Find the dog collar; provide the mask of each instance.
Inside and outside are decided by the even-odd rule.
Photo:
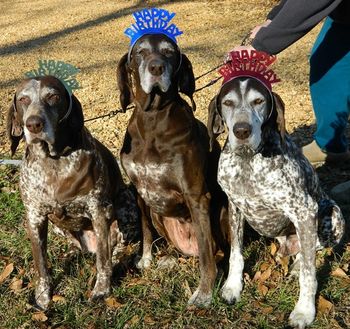
[[[59,121],[59,123],[60,123],[67,119],[71,113],[72,109],[72,97],[69,93],[69,105],[68,109],[66,113]]]

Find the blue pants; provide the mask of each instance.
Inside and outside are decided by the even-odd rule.
[[[344,25],[335,23],[329,16],[325,21],[313,47],[310,58],[310,90],[316,121],[317,129],[314,137],[319,147],[326,152],[339,153],[348,150],[348,144],[345,135],[345,130],[350,112],[350,25]]]

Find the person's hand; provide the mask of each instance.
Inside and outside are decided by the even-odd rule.
[[[246,50],[248,51],[255,50],[255,49],[251,44],[259,30],[263,27],[264,27],[268,26],[271,22],[272,21],[268,19],[263,23],[253,28],[247,36],[243,39],[241,44],[240,46],[236,46],[232,49],[229,52],[225,57],[224,59],[224,63],[226,63],[231,60],[230,56],[230,53],[234,51],[239,51]]]
[[[254,39],[258,31],[263,27],[264,27],[268,26],[271,22],[271,20],[267,19],[269,20],[267,20],[263,23],[259,25],[258,25],[254,28],[252,29],[250,34],[249,37],[250,39]]]

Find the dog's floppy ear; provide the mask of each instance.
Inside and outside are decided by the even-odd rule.
[[[21,139],[22,139],[23,135],[23,122],[21,116],[18,112],[16,108],[16,95],[14,95],[14,98],[12,103],[8,111],[7,116],[7,134],[11,144],[10,146],[11,150],[11,155],[12,157],[15,153]]]
[[[285,122],[285,118],[284,114],[285,110],[285,105],[282,99],[278,94],[273,92],[274,104],[277,114],[276,123],[277,123],[277,127],[280,133],[282,141],[284,141],[285,133],[286,133]]]
[[[219,113],[217,106],[217,100],[218,96],[215,96],[211,101],[209,105],[208,118],[208,123],[207,125],[208,133],[210,140],[210,152],[212,149],[214,144],[214,140],[215,140],[217,136],[225,131],[225,128],[223,120],[220,114]]]
[[[128,63],[128,53],[126,53],[126,54],[122,56],[118,63],[117,70],[117,80],[118,88],[120,92],[120,101],[122,109],[124,112],[127,110],[127,106],[131,104],[133,100],[132,99],[133,92],[132,91],[132,87],[131,74],[130,69]]]
[[[72,108],[71,113],[69,117],[69,124],[74,130],[79,131],[83,129],[84,123],[84,118],[82,110],[82,107],[80,102],[75,95],[72,94],[71,97],[72,104]]]
[[[195,91],[195,79],[191,62],[190,61],[186,55],[182,54],[181,55],[181,63],[180,67],[178,71],[178,87],[180,92],[188,96],[191,100],[192,106],[192,110],[194,111],[196,110],[196,106],[193,97],[193,95]]]

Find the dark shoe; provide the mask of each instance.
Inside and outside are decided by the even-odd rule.
[[[350,181],[346,181],[333,187],[330,193],[331,197],[338,203],[343,204],[348,204],[350,200]]]

